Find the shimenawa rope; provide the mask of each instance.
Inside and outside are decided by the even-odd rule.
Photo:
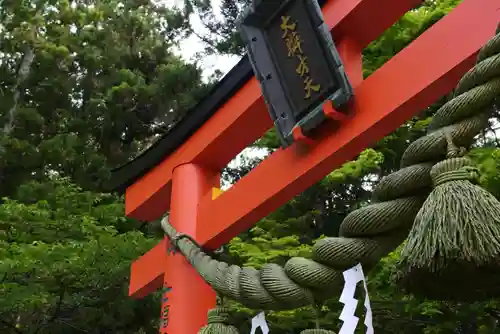
[[[277,310],[292,309],[320,302],[338,294],[343,282],[343,271],[359,263],[369,270],[384,256],[401,244],[407,236],[420,209],[432,189],[433,182],[440,184],[446,180],[432,180],[431,170],[436,163],[447,158],[451,143],[460,147],[469,147],[478,133],[485,128],[492,111],[491,105],[500,94],[500,34],[496,34],[479,53],[477,65],[463,76],[456,89],[453,98],[437,111],[429,126],[428,134],[410,144],[401,158],[401,169],[383,178],[374,190],[371,204],[351,212],[341,224],[340,237],[321,239],[313,246],[312,259],[296,257],[289,259],[284,267],[274,264],[266,264],[260,269],[231,265],[215,260],[203,252],[195,242],[179,235],[165,217],[162,221],[162,226],[167,236],[175,242],[176,246],[205,280],[219,293],[254,309],[270,309]],[[447,177],[469,178],[468,170],[461,176],[456,173]],[[306,333],[332,333],[317,329]]]

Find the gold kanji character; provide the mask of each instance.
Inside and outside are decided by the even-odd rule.
[[[300,38],[300,36],[297,32],[293,31],[292,33],[287,36],[285,40],[287,49],[288,51],[288,57],[294,56],[298,54],[302,54],[302,42]]]
[[[289,31],[294,31],[296,28],[296,23],[294,22],[290,23],[291,16],[281,16],[281,22],[282,20],[280,27],[283,32],[282,38],[285,38],[288,34]]]
[[[299,54],[298,57],[300,62],[296,69],[296,73],[300,75],[300,77],[303,77],[304,75],[309,73],[309,68],[307,63],[308,57]]]
[[[307,77],[304,81],[305,86],[304,90],[306,91],[305,99],[309,99],[311,97],[312,91],[317,92],[319,92],[321,87],[320,86],[319,84],[313,85],[313,82],[311,78],[309,77]]]

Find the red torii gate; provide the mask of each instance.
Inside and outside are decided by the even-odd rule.
[[[465,0],[448,15],[433,26],[369,77],[363,81],[361,51],[395,22],[399,17],[419,4],[422,0],[329,0],[322,8],[325,21],[331,30],[356,97],[348,108],[351,116],[342,122],[340,127],[333,123],[326,123],[320,129],[313,143],[305,150],[298,144],[278,150],[227,191],[220,194],[220,171],[229,161],[273,126],[256,79],[249,79],[247,67],[242,60],[212,92],[212,100],[202,102],[199,107],[210,105],[211,111],[194,111],[192,120],[199,114],[198,124],[188,121],[182,123],[135,160],[115,171],[111,186],[125,189],[126,215],[144,221],[156,220],[170,209],[170,221],[178,231],[191,235],[206,248],[215,249],[252,225],[367,147],[394,130],[412,116],[452,90],[457,81],[474,64],[476,52],[491,38],[500,19],[500,0]],[[134,297],[142,297],[163,286],[167,289],[162,308],[163,325],[160,332],[174,334],[195,334],[206,322],[206,310],[215,306],[215,294],[180,254],[167,254],[168,240],[165,239],[132,264],[129,294]],[[177,145],[168,145],[174,140],[187,138]]]

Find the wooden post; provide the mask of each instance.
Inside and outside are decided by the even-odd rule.
[[[166,264],[164,280],[164,287],[165,291],[162,303],[162,310],[161,333],[196,334],[200,328],[206,324],[207,318],[207,311],[215,306],[216,298],[215,292],[204,281],[180,253],[170,254],[166,258]],[[220,187],[220,174],[205,170],[194,164],[184,164],[175,168],[173,174],[171,200],[170,223],[181,233],[185,233],[191,236],[196,236],[198,204],[201,198],[212,191],[212,187]]]
[[[323,7],[325,22],[331,28],[347,73],[355,89],[355,97],[349,109],[350,115],[339,128],[334,122],[326,123],[318,132],[306,155],[294,146],[276,151],[228,190],[220,195],[211,189],[219,187],[220,175],[212,170],[221,170],[239,152],[254,141],[273,125],[256,78],[251,79],[218,108],[216,112],[180,146],[161,162],[133,181],[126,189],[126,214],[140,220],[153,221],[159,218],[170,208],[172,225],[179,231],[194,237],[203,247],[214,249],[227,242],[347,161],[394,130],[408,119],[453,89],[461,76],[473,66],[478,51],[492,36],[500,19],[500,2],[496,0],[466,0],[363,81],[360,52],[372,41],[421,0],[385,0],[385,6],[374,0],[329,0]],[[194,334],[205,324],[207,310],[215,305],[215,295],[181,255],[165,255],[168,241],[164,240],[133,264],[129,292],[131,296],[141,297],[161,287],[162,281],[167,290],[162,311],[167,318],[162,333],[179,334]],[[136,175],[141,163],[139,159],[121,172]],[[144,155],[143,160],[161,153],[159,144],[155,150]],[[198,166],[210,166],[211,172]]]
[[[390,6],[382,8],[376,0],[337,0],[327,2],[323,11],[327,22],[333,30],[344,65],[355,90],[355,97],[350,110],[350,116],[339,129],[327,129],[317,136],[308,154],[300,154],[294,147],[276,151],[228,190],[215,198],[208,192],[198,205],[199,217],[195,240],[209,249],[217,248],[239,234],[341,165],[395,129],[406,120],[452,90],[462,75],[474,65],[478,51],[493,35],[500,19],[499,0],[466,0],[367,78],[362,80],[360,52],[371,40],[389,26],[387,15],[399,17],[408,9],[397,13],[395,5],[411,4],[413,0],[393,0]],[[248,144],[248,137],[253,141],[272,125],[256,79],[252,79],[237,92],[194,134],[178,149],[128,188],[126,192],[127,215],[140,220],[156,220],[169,209],[172,173],[174,167],[186,162],[194,162],[203,166],[221,169]],[[139,298],[161,288],[164,266],[155,267],[156,263],[164,262],[164,241],[133,263],[129,295]],[[346,5],[343,11],[337,6]]]

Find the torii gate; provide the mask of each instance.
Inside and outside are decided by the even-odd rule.
[[[170,220],[177,230],[190,235],[206,248],[215,249],[251,226],[345,162],[353,158],[366,147],[381,139],[418,112],[452,90],[457,81],[474,63],[477,52],[493,34],[500,19],[500,0],[465,0],[456,8],[370,76],[363,80],[361,51],[406,12],[423,1],[417,0],[328,0],[322,7],[324,19],[331,31],[354,91],[355,98],[349,108],[350,117],[342,121],[340,127],[333,121],[324,125],[315,139],[304,152],[298,144],[278,150],[226,192],[220,193],[220,171],[240,152],[273,126],[256,79],[251,77],[251,69],[245,57],[186,118],[142,155],[114,172],[110,187],[125,190],[126,215],[144,221],[157,220],[170,209]],[[142,297],[162,287],[166,289],[162,307],[162,333],[179,334],[195,334],[206,322],[207,310],[215,306],[215,294],[180,254],[167,254],[168,240],[165,239],[132,264],[129,294],[134,297]]]

